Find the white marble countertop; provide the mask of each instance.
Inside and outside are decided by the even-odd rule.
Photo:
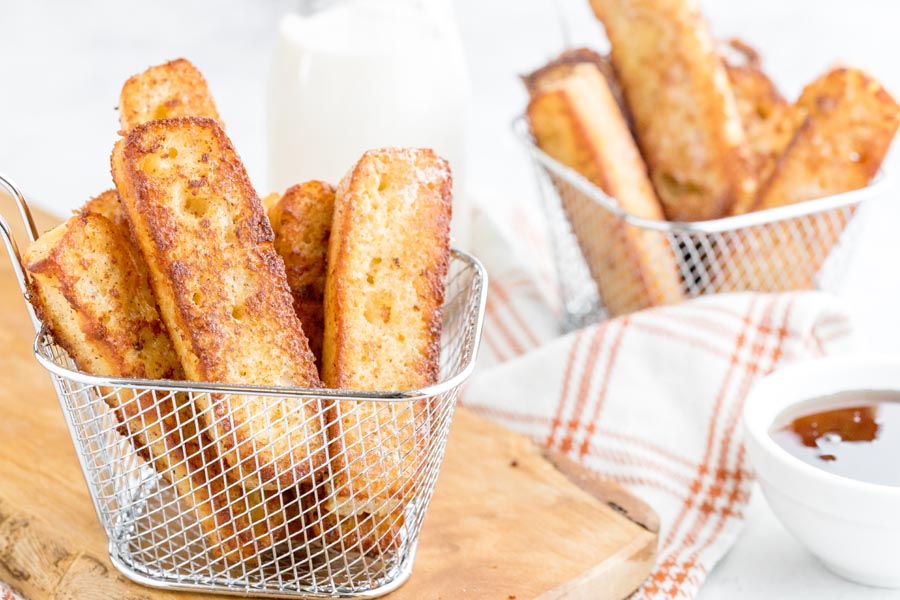
[[[186,55],[206,73],[230,133],[260,191],[265,191],[265,83],[277,19],[294,4],[286,0],[231,0],[191,3],[168,0],[153,2],[87,0],[81,2],[0,0],[4,26],[0,43],[0,170],[14,178],[45,208],[63,215],[110,185],[108,157],[117,132],[115,106],[121,84],[131,73],[170,58]],[[455,0],[468,58],[472,88],[468,173],[470,195],[481,199],[492,212],[513,205],[536,206],[538,196],[526,157],[510,133],[509,123],[525,103],[516,75],[540,64],[564,44],[550,0]],[[900,38],[897,34],[900,4],[889,0],[756,0],[707,0],[702,3],[718,37],[741,36],[761,49],[769,72],[789,97],[834,61],[868,67],[896,93],[900,93]],[[900,592],[863,588],[829,575],[780,525],[757,493],[748,512],[746,528],[732,551],[711,574],[700,599],[807,598],[819,600],[900,598]],[[900,352],[900,281],[895,266],[900,255],[900,201],[885,197],[872,210],[843,295],[853,310],[864,346],[876,352]],[[562,0],[572,42],[602,48],[600,33],[583,0]],[[898,153],[894,151],[886,170],[900,173]]]

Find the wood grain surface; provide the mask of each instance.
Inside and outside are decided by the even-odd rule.
[[[620,487],[600,479],[562,456],[546,453],[526,439],[459,408],[455,418],[440,478],[424,525],[413,575],[405,585],[389,596],[392,600],[476,598],[513,599],[548,598],[622,599],[639,586],[654,564],[659,520],[650,508]],[[33,330],[8,260],[2,256],[0,265],[0,388],[0,536],[0,578],[31,599],[136,599],[197,598],[197,594],[168,593],[131,583],[116,571],[108,559],[105,535],[99,526],[49,377],[32,355]],[[13,226],[21,243],[25,240],[12,200],[0,194],[0,212]],[[35,214],[40,230],[48,229],[55,219]]]

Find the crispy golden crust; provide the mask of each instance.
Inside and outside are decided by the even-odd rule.
[[[181,58],[148,69],[126,81],[121,92],[119,104],[121,128],[126,132],[142,123],[159,119],[189,116],[206,117],[219,121],[219,116],[203,76],[195,66],[185,59]]]
[[[712,219],[726,215],[734,205],[753,195],[755,186],[745,146],[745,137],[735,101],[722,61],[716,52],[706,24],[694,0],[591,0],[592,9],[603,24],[611,44],[611,60],[624,93],[650,175],[668,218],[677,221],[694,221]]]
[[[878,170],[900,121],[900,108],[879,83],[861,71],[843,68],[831,71],[807,86],[783,123],[784,129],[790,131],[789,142],[779,157],[769,180],[762,189],[756,209],[773,208],[864,187]],[[718,291],[751,290],[769,292],[810,289],[815,286],[815,278],[849,222],[854,210],[836,209],[815,224],[800,225],[794,220],[741,232],[733,244],[719,246],[720,263],[726,265]],[[753,253],[752,261],[745,258],[748,251]]]
[[[242,165],[226,135],[213,119],[187,117],[149,122],[137,127],[115,146],[112,159],[113,178],[148,267],[160,309],[188,380],[301,387],[315,387],[319,382],[313,358],[293,308],[282,261],[274,250],[272,229]],[[201,395],[195,399],[207,423],[216,432],[221,454],[230,466],[238,465],[247,485],[290,486],[308,479],[324,461],[319,402],[299,402],[248,396],[226,398]]]
[[[773,117],[778,109],[787,105],[786,101],[780,93],[775,85],[760,68],[749,66],[726,65],[727,74],[736,100],[738,111],[745,126],[749,144],[753,147],[755,141],[753,133]]]
[[[632,137],[603,78],[592,63],[566,66],[564,74],[556,73],[551,83],[536,88],[526,112],[537,145],[550,156],[580,173],[616,201],[627,212],[644,218],[661,220],[663,213],[649,180],[643,162]],[[665,239],[655,232],[641,230],[627,224],[563,181],[555,181],[563,204],[605,305],[612,315],[623,314],[651,306],[677,302],[682,299],[681,285],[674,257]]]
[[[78,210],[78,214],[92,213],[103,216],[123,231],[127,231],[129,226],[125,212],[121,205],[117,192],[114,190],[108,190],[90,200]]]
[[[755,60],[749,64],[730,64],[726,66],[730,84],[735,96],[738,110],[747,138],[747,145],[750,151],[751,166],[758,181],[766,181],[774,168],[776,161],[790,140],[796,128],[798,111],[782,97],[776,86],[761,69],[758,65],[758,58],[754,55]],[[732,206],[731,214],[742,214],[751,209],[755,198],[748,195]]]
[[[450,167],[430,150],[390,149],[367,152],[342,181],[337,192],[329,250],[325,297],[325,334],[323,346],[323,380],[329,387],[364,390],[402,390],[427,386],[438,381],[442,306],[449,259],[449,228],[452,200]],[[423,401],[384,404],[339,401],[329,411],[329,441],[333,476],[327,509],[334,510],[339,520],[375,515],[381,520],[401,508],[419,474],[421,456],[427,435],[427,403]]]
[[[590,65],[598,71],[606,81],[607,86],[630,130],[633,126],[624,98],[622,90],[615,76],[615,72],[608,58],[586,48],[579,48],[565,51],[559,56],[544,66],[529,74],[522,76],[522,80],[532,98],[542,91],[555,87],[569,79],[577,76],[578,72],[591,69],[582,65]]]
[[[147,271],[143,260],[123,232],[107,219],[97,214],[84,212],[40,237],[25,253],[26,267],[31,276],[32,293],[38,315],[51,328],[58,343],[73,357],[79,357],[79,369],[104,376],[125,373],[133,377],[152,379],[180,378],[182,370],[158,314],[156,304],[147,284]]]
[[[182,379],[183,371],[161,321],[142,258],[130,241],[127,231],[100,213],[115,217],[120,208],[114,192],[108,192],[92,200],[72,219],[42,236],[25,253],[25,264],[31,280],[30,298],[39,316],[81,371],[105,376],[156,379]],[[286,537],[298,528],[300,509],[293,497],[249,492],[227,481],[222,464],[208,439],[197,432],[195,415],[185,398],[144,390],[104,390],[105,399],[122,425],[121,432],[130,439],[142,457],[173,485],[179,498],[195,510],[212,553],[230,560],[255,556],[257,552]]]
[[[323,305],[326,271],[326,260],[334,206],[335,190],[331,185],[320,181],[310,181],[289,188],[281,199],[267,211],[275,236],[275,249],[284,261],[287,279],[294,301],[294,307],[318,364],[321,364],[322,339],[324,326]]]
[[[367,152],[342,181],[336,196],[331,240],[329,245],[326,293],[326,331],[323,368],[326,386],[337,388],[371,390],[399,390],[419,387],[437,381],[444,282],[449,263],[449,226],[452,200],[450,172],[446,162],[427,149],[387,149]],[[372,362],[359,360],[366,355]]]
[[[281,199],[282,195],[276,192],[273,192],[260,199],[266,214],[269,214],[273,208]]]
[[[326,386],[347,389],[378,390],[412,389],[437,381],[444,283],[449,263],[449,227],[452,200],[450,171],[445,161],[427,149],[385,149],[367,152],[341,182],[336,195],[331,239],[329,247],[326,292],[326,337],[323,370]],[[373,352],[378,347],[397,351]],[[371,363],[358,359],[370,354]],[[404,334],[404,340],[397,339],[396,334]]]
[[[543,90],[553,86],[571,77],[574,71],[584,64],[593,65],[604,77],[611,88],[615,86],[615,76],[612,66],[607,58],[592,50],[585,48],[578,48],[565,51],[556,58],[540,68],[521,77],[530,95],[534,95]]]
[[[878,81],[858,69],[838,68],[829,72],[806,87],[797,102],[805,117],[777,162],[772,175],[762,189],[755,208],[762,209],[791,204],[865,187],[879,169],[900,123],[900,107]]]

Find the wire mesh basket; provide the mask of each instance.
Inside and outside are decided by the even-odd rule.
[[[153,587],[243,595],[313,598],[363,598],[380,596],[398,587],[410,575],[420,529],[438,474],[459,389],[474,368],[486,300],[486,274],[478,260],[454,250],[446,283],[439,383],[423,389],[391,392],[362,392],[122,379],[92,376],[79,371],[26,304],[37,331],[33,353],[50,373],[99,519],[108,539],[111,562],[128,578]],[[239,418],[267,432],[269,449],[292,467],[311,467],[314,476],[298,486],[284,485],[277,474],[249,479],[219,451],[225,439],[215,420]],[[0,217],[0,227],[22,291],[26,293],[26,278],[15,241],[6,221]],[[16,199],[30,239],[37,233],[23,196],[13,184],[0,176],[0,186]],[[294,464],[294,456],[316,455],[314,437],[328,432],[328,442],[309,465]],[[303,404],[317,406],[314,418],[301,418]],[[299,431],[312,431],[300,446],[295,445]],[[258,443],[260,431],[251,431],[250,441]]]
[[[656,305],[672,303],[710,293],[748,291],[772,292],[809,289],[835,290],[843,279],[859,232],[865,200],[882,194],[887,182],[882,173],[867,188],[802,203],[703,222],[670,222],[641,218],[624,211],[616,201],[578,173],[543,153],[535,144],[524,116],[513,122],[513,130],[527,148],[535,168],[548,221],[562,305],[563,329],[572,330],[606,317],[616,316]]]

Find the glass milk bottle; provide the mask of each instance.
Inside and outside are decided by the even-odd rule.
[[[321,8],[311,14],[289,14],[281,20],[268,93],[268,144],[270,189],[278,191],[308,179],[323,179],[335,185],[367,149],[395,146],[430,147],[449,161],[454,177],[454,221],[451,229],[455,247],[465,247],[467,238],[468,208],[464,200],[465,170],[465,137],[468,83],[462,47],[449,0],[336,0],[311,2]]]

